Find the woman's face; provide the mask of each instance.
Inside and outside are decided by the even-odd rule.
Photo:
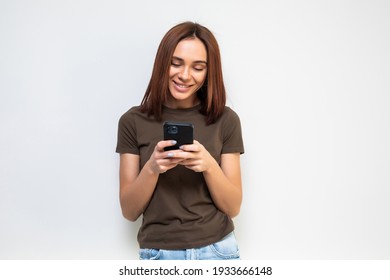
[[[165,105],[172,108],[191,108],[199,102],[196,95],[197,90],[202,86],[206,78],[207,70],[207,53],[204,44],[197,38],[188,38],[190,39],[185,39],[179,42],[175,49],[171,62],[169,73],[169,87],[170,95]]]

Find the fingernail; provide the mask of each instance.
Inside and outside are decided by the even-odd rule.
[[[168,157],[173,157],[174,154],[170,152],[170,153],[167,154]]]
[[[175,140],[173,140],[171,141],[172,145],[174,145],[178,142]]]

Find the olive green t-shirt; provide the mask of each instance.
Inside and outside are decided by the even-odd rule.
[[[205,246],[216,242],[234,230],[233,221],[216,207],[212,199],[202,173],[193,171],[179,165],[174,168],[160,175],[153,196],[143,214],[143,220],[138,235],[139,248],[174,249],[187,249]],[[228,153],[243,153],[244,150],[239,117],[231,108],[225,107],[223,114],[214,124],[206,125],[204,116],[199,111],[200,105],[187,109],[174,109],[163,107],[162,122],[156,121],[153,116],[149,117],[145,114],[140,112],[139,106],[130,109],[119,119],[118,138],[116,152],[140,155],[140,169],[148,161],[157,143],[163,139],[163,125],[164,121],[189,122],[194,125],[194,139],[200,142],[216,160],[220,164],[221,154]]]

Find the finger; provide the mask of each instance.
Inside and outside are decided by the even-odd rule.
[[[194,139],[193,144],[189,144],[180,146],[180,149],[184,151],[193,152],[197,152],[201,150],[202,146],[196,139],[195,141]]]
[[[156,150],[160,151],[160,152],[164,151],[164,148],[175,145],[178,142],[175,140],[162,140],[164,141],[159,141],[156,146]]]
[[[187,152],[195,152],[199,151],[199,147],[197,145],[193,144],[186,144],[188,145],[184,145],[180,146],[180,150]]]
[[[180,163],[184,160],[180,158],[174,158],[170,159],[167,159],[166,165],[175,164],[176,164]]]
[[[162,167],[166,167],[172,165],[177,165],[177,164],[182,162],[184,160],[180,158],[163,158],[165,159],[161,159],[157,161],[157,164]]]
[[[176,162],[170,162],[164,165],[160,165],[159,170],[160,168],[160,172],[158,173],[164,173],[169,170],[177,166],[179,164]]]
[[[171,159],[169,160],[176,159],[183,159],[179,156],[180,154],[180,150],[170,150],[172,151],[167,151],[163,153],[162,154],[162,158],[167,159]]]
[[[155,150],[154,157],[157,161],[167,159],[173,158],[175,154],[174,152],[170,151],[166,151],[162,150],[162,151],[157,150],[158,149],[156,146],[156,152]]]
[[[187,160],[194,159],[195,158],[195,154],[192,152],[180,150],[174,152],[172,158],[182,159],[180,160],[184,161],[182,160]]]
[[[186,159],[178,163],[185,166],[193,166],[198,165],[201,163],[197,160],[193,159]]]
[[[185,157],[181,156],[185,153],[183,151],[179,150],[169,150],[171,151],[157,152],[156,152],[154,156],[156,160],[169,160],[182,161]]]

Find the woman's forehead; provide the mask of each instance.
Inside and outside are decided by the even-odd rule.
[[[206,48],[203,43],[202,41],[197,38],[188,38],[180,41],[177,45],[174,52],[173,56],[184,60],[201,61],[207,62],[207,53]]]

